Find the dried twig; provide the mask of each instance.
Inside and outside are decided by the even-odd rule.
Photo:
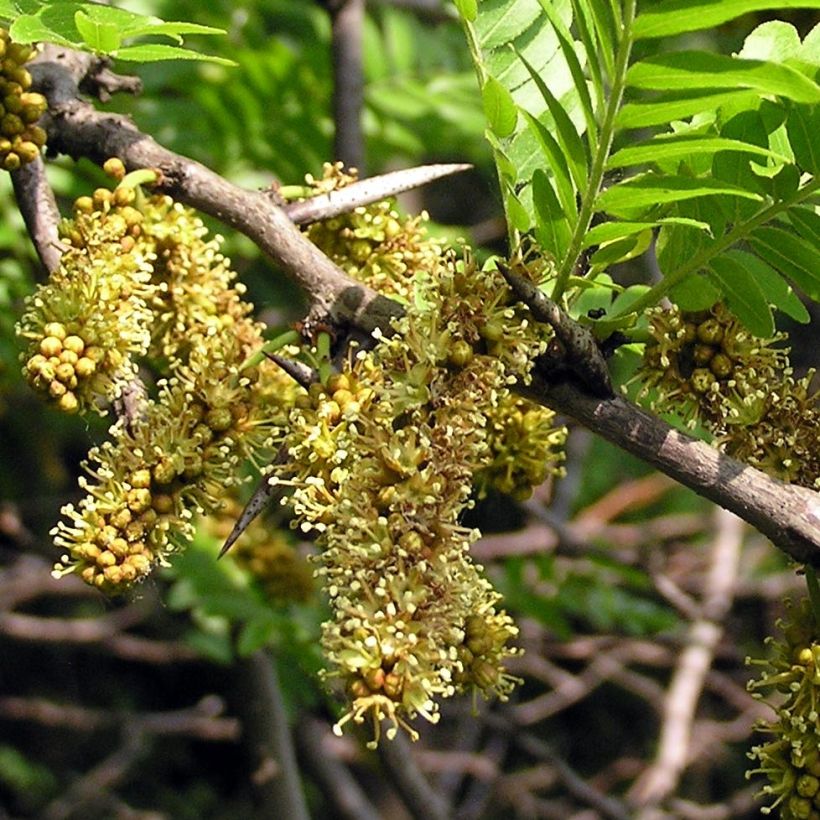
[[[658,749],[654,762],[635,783],[630,793],[632,800],[640,806],[655,806],[674,792],[690,755],[690,745],[695,712],[716,647],[723,634],[721,622],[731,606],[734,586],[738,573],[743,535],[741,521],[730,513],[719,509],[716,514],[717,530],[711,553],[712,560],[703,596],[700,615],[689,627],[685,648],[681,654],[665,700],[664,713]]]
[[[204,698],[192,707],[164,712],[146,713],[124,713],[120,711],[90,708],[38,698],[6,697],[0,698],[0,715],[4,720],[33,722],[47,727],[68,729],[80,732],[95,732],[120,727],[125,723],[137,730],[156,735],[184,735],[207,741],[234,742],[240,737],[240,723],[234,718],[222,717],[224,704],[221,698],[213,695]]]
[[[415,762],[409,741],[400,732],[393,740],[380,743],[378,750],[381,762],[387,776],[401,796],[412,817],[416,820],[446,820],[450,815],[450,811],[441,795],[433,789]]]
[[[295,736],[300,755],[334,811],[334,815],[346,820],[379,820],[381,816],[345,765],[328,748],[331,742],[338,740],[332,734],[329,726],[315,719],[305,717],[299,723]]]
[[[596,810],[604,817],[613,820],[629,820],[631,815],[621,802],[600,792],[591,786],[566,763],[547,743],[531,734],[519,730],[514,722],[502,715],[488,712],[483,718],[489,725],[498,730],[510,733],[514,741],[522,750],[536,758],[548,761],[554,768],[559,778],[570,793],[577,799]]]
[[[292,736],[273,657],[262,649],[238,664],[238,677],[240,696],[239,704],[244,713],[242,719],[245,740],[256,768],[251,777],[262,803],[256,816],[273,820],[285,817],[289,820],[310,820],[303,794]]]

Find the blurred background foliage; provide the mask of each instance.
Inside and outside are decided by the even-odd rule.
[[[253,575],[230,560],[215,562],[221,537],[205,527],[189,550],[128,600],[111,602],[65,580],[61,587],[43,579],[56,556],[48,535],[62,504],[79,496],[75,478],[86,450],[105,436],[106,423],[62,417],[43,406],[21,383],[13,329],[21,304],[40,274],[5,176],[0,177],[0,617],[0,816],[221,818],[258,816],[248,751],[195,736],[150,734],[140,748],[139,763],[117,783],[118,803],[86,801],[81,813],[60,813],[60,800],[100,762],[120,750],[129,715],[187,709],[214,692],[226,701],[228,714],[241,716],[242,659],[265,647],[274,651],[292,720],[311,712],[332,720],[334,707],[316,678],[322,663],[316,638],[324,612],[314,597],[294,604],[273,599]],[[673,599],[658,592],[657,575],[671,578],[689,595],[698,595],[714,527],[712,507],[625,454],[577,429],[570,442],[566,478],[521,505],[492,494],[473,511],[470,522],[488,534],[478,554],[522,625],[522,641],[529,653],[518,671],[526,680],[517,702],[537,701],[596,659],[583,653],[585,636],[605,647],[622,640],[656,639],[662,656],[630,655],[643,684],[606,677],[529,727],[586,777],[597,774],[600,788],[617,792],[636,774],[634,763],[651,755],[660,716],[652,706],[672,667],[686,621]],[[160,63],[139,68],[146,91],[138,98],[118,97],[101,107],[131,114],[140,127],[172,150],[194,157],[238,184],[253,187],[297,183],[332,157],[330,22],[319,3],[265,0],[236,4],[227,0],[136,0],[120,4],[140,12],[227,28],[227,36],[207,39],[207,49],[237,61],[235,69],[210,64]],[[422,16],[384,2],[369,4],[364,32],[367,174],[433,161],[469,161],[476,171],[405,199],[407,207],[429,207],[433,218],[466,237],[482,223],[481,238],[499,242],[506,232],[487,228],[501,213],[479,94],[458,23]],[[746,535],[743,583],[716,666],[724,691],[743,692],[745,654],[761,654],[761,638],[771,627],[778,595],[792,584],[781,557],[754,535]],[[261,313],[277,325],[299,317],[294,294],[246,238],[228,235],[226,249]],[[742,788],[748,730],[741,730],[690,775],[683,788],[693,799],[721,801]],[[485,798],[478,816],[527,815],[514,791],[551,793],[566,813],[540,814],[535,801],[532,816],[569,816],[577,808],[558,783],[526,783],[529,760],[522,751],[507,747],[495,764],[509,774],[506,789]],[[10,611],[28,617],[120,623],[97,641],[24,635]],[[49,168],[63,208],[104,181],[89,163],[59,159]],[[343,753],[386,817],[405,816],[377,774],[377,758],[348,745]],[[457,749],[469,734],[470,705],[453,703],[440,727],[424,727],[422,744],[429,749]],[[26,697],[88,709],[73,727],[15,717],[13,699]],[[760,17],[710,32],[714,49],[730,53]],[[703,698],[708,719],[726,720],[736,714],[717,684]],[[500,534],[527,532],[538,549],[492,550]],[[312,780],[306,780],[313,817],[338,816]],[[433,771],[452,792],[469,795],[469,783]],[[115,722],[81,726],[96,709],[116,717]],[[161,649],[154,656],[126,640],[152,642]],[[812,15],[796,12],[789,18],[805,31]],[[755,813],[749,799],[730,817]],[[559,534],[557,545],[544,534],[544,527]],[[578,648],[563,657],[561,644]]]

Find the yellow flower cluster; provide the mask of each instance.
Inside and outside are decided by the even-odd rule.
[[[30,91],[32,81],[31,74],[23,67],[35,54],[34,47],[12,42],[6,29],[0,28],[0,166],[7,171],[15,170],[39,157],[46,140],[46,132],[36,124],[47,108],[47,101],[41,94]]]
[[[151,283],[151,252],[137,243],[144,219],[142,213],[131,205],[135,195],[133,189],[123,188],[113,192],[99,188],[92,197],[82,197],[75,203],[74,218],[61,223],[60,234],[65,244],[59,269],[27,299],[26,309],[17,328],[18,336],[28,342],[23,356],[24,374],[31,385],[67,412],[103,411],[106,405],[136,373],[135,357],[145,354],[149,348],[152,316],[148,303],[156,290]]]
[[[441,241],[426,236],[424,224],[428,218],[425,212],[412,218],[402,217],[388,199],[366,206],[361,206],[348,213],[312,224],[307,230],[307,237],[345,271],[384,295],[406,303],[412,296],[413,276],[434,270],[442,253]],[[318,194],[336,190],[356,181],[356,174],[345,172],[341,163],[325,163],[322,179],[315,179],[308,174],[307,182]]]
[[[820,487],[820,406],[817,394],[810,391],[811,374],[799,380],[793,378],[786,348],[773,346],[785,340],[785,334],[777,334],[771,339],[758,338],[749,333],[723,304],[717,303],[711,310],[698,313],[683,313],[676,309],[653,312],[650,325],[651,341],[647,344],[638,377],[643,383],[639,397],[653,393],[652,409],[678,412],[693,425],[699,420],[715,437],[716,443],[728,453],[784,480],[812,488]]]
[[[472,258],[443,253],[431,273],[417,272],[405,317],[396,322],[389,337],[378,334],[376,348],[352,355],[342,370],[298,400],[281,441],[289,455],[288,463],[275,470],[270,482],[294,489],[290,501],[302,530],[315,532],[322,550],[320,576],[334,612],[323,628],[323,647],[333,667],[329,677],[340,679],[351,702],[336,728],[340,731],[345,722],[371,720],[377,741],[382,718],[390,722],[389,736],[402,727],[415,737],[408,721],[418,714],[433,722],[438,718],[439,699],[467,689],[506,697],[515,682],[503,664],[516,650],[507,644],[518,632],[509,616],[498,608],[500,597],[470,558],[469,547],[478,534],[459,525],[460,516],[470,503],[474,475],[494,462],[493,425],[500,409],[516,405],[509,395],[510,383],[526,378],[531,361],[546,348],[545,329],[532,325],[497,270],[480,270]]]
[[[749,661],[763,667],[759,680],[751,682],[749,688],[759,697],[758,690],[766,690],[773,698],[772,707],[776,714],[774,721],[761,723],[757,729],[773,738],[753,748],[749,756],[760,765],[746,774],[750,777],[760,773],[770,780],[760,794],[773,798],[775,802],[761,811],[766,815],[776,808],[782,820],[820,820],[820,629],[809,601],[804,600],[797,604],[787,602],[787,617],[777,623],[783,635],[781,640],[768,639],[774,648],[774,658],[766,661]]]
[[[722,303],[717,303],[708,311],[686,313],[674,308],[670,310],[656,309],[651,313],[650,328],[651,338],[645,349],[643,364],[639,375],[644,384],[641,395],[657,390],[652,409],[681,413],[692,425],[698,420],[717,433],[726,428],[757,423],[765,411],[766,395],[773,381],[780,380],[788,365],[787,350],[771,346],[786,338],[782,333],[769,340],[753,336]]]
[[[102,189],[75,202],[74,217],[60,226],[66,245],[59,270],[31,297],[17,333],[28,342],[24,371],[34,386],[50,395],[62,410],[103,409],[104,402],[129,390],[135,377],[138,358],[147,354],[166,372],[155,398],[139,397],[111,430],[111,440],[89,453],[88,477],[80,480],[87,494],[76,507],[69,504],[53,533],[56,545],[65,551],[54,573],[77,572],[84,580],[109,593],[121,592],[143,577],[193,532],[191,521],[196,512],[217,510],[226,487],[237,481],[237,465],[249,457],[260,460],[272,427],[283,423],[297,391],[291,380],[270,360],[242,370],[241,365],[263,345],[262,326],[248,317],[253,307],[243,301],[229,264],[219,251],[219,238],[208,239],[202,222],[192,213],[162,196],[149,197],[123,184],[113,192]]]

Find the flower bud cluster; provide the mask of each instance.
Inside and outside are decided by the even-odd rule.
[[[383,294],[406,303],[412,295],[412,278],[421,272],[434,270],[442,251],[442,242],[426,236],[425,224],[429,218],[426,213],[411,217],[402,217],[388,199],[356,208],[351,212],[314,223],[307,230],[307,237],[346,272]],[[341,163],[325,163],[323,178],[317,180],[308,174],[307,181],[317,194],[336,190],[356,181],[356,174],[345,172]]]
[[[765,661],[747,661],[762,667],[760,679],[750,682],[749,688],[756,697],[762,697],[760,689],[768,693],[775,716],[772,721],[759,724],[756,728],[772,738],[753,748],[749,756],[760,765],[747,773],[748,778],[760,773],[768,778],[769,783],[763,787],[761,794],[775,801],[761,812],[767,815],[776,809],[783,820],[820,820],[820,629],[809,601],[804,600],[797,604],[787,601],[787,617],[777,623],[782,635],[781,640],[767,639],[774,650],[774,657]]]
[[[262,326],[250,318],[252,306],[244,301],[217,239],[208,239],[200,219],[163,196],[148,197],[123,184],[112,192],[104,188],[75,202],[74,218],[63,222],[60,233],[67,244],[58,271],[31,297],[17,332],[28,342],[24,370],[31,383],[67,410],[96,409],[134,384],[138,358],[148,354],[164,375],[155,398],[142,397],[111,430],[111,440],[89,453],[88,476],[80,481],[87,494],[76,507],[69,504],[53,533],[64,554],[55,568],[57,576],[72,571],[105,592],[119,593],[138,581],[191,535],[194,513],[218,509],[226,488],[236,482],[239,464],[249,458],[261,460],[271,427],[282,424],[297,391],[289,378],[270,360],[243,370],[241,365],[263,344]]]
[[[152,313],[148,305],[156,289],[151,282],[151,253],[137,244],[144,216],[129,204],[135,195],[132,189],[98,189],[92,197],[82,197],[75,203],[73,219],[61,222],[60,235],[65,244],[59,267],[27,300],[25,311],[17,327],[18,336],[28,343],[22,357],[24,375],[32,386],[65,412],[103,411],[104,405],[119,394],[123,384],[133,378],[136,371],[135,357],[146,354],[150,342]]]
[[[651,315],[650,340],[645,349],[644,360],[639,375],[644,385],[640,395],[645,395],[654,389],[653,410],[680,412],[693,426],[700,421],[716,433],[733,426],[755,424],[765,412],[766,395],[773,380],[779,380],[788,365],[787,350],[771,346],[785,338],[781,333],[769,340],[753,336],[722,303],[717,303],[710,310],[693,313],[682,312],[676,308],[669,310],[656,309]]]
[[[817,394],[810,391],[811,374],[799,380],[792,377],[787,348],[773,346],[785,340],[785,334],[776,334],[771,340],[752,336],[722,303],[718,303],[709,311],[688,314],[678,310],[654,311],[650,325],[651,341],[647,344],[638,377],[643,383],[639,397],[653,393],[652,409],[678,412],[693,425],[700,421],[715,437],[716,443],[726,452],[786,481],[812,488],[820,488],[820,405]]]
[[[517,396],[509,395],[502,398],[488,417],[488,443],[491,453],[491,462],[476,475],[476,483],[481,493],[485,493],[491,488],[520,500],[529,498],[534,488],[542,484],[550,474],[558,474],[558,466],[564,458],[564,448],[567,432],[565,427],[555,427],[555,413],[549,409]]]
[[[12,42],[6,29],[0,28],[0,166],[7,171],[13,171],[38,158],[46,140],[46,132],[36,124],[47,108],[47,101],[41,94],[30,91],[32,81],[31,74],[23,67],[35,54],[34,47]]]
[[[505,698],[516,682],[504,668],[517,630],[509,616],[499,608],[500,597],[470,558],[469,548],[479,533],[459,526],[460,515],[470,506],[474,475],[493,462],[491,427],[500,407],[513,404],[508,387],[518,379],[526,379],[532,359],[545,350],[545,330],[532,324],[497,270],[480,270],[470,256],[439,255],[436,271],[416,276],[406,315],[395,323],[391,336],[378,335],[375,349],[353,356],[343,370],[298,399],[282,439],[290,458],[273,475],[270,482],[294,488],[290,501],[301,529],[315,532],[322,551],[319,573],[334,612],[323,628],[323,647],[332,667],[329,677],[341,680],[351,704],[336,726],[371,719],[377,741],[381,719],[388,719],[390,737],[401,727],[416,737],[408,721],[417,715],[437,721],[440,699],[469,689]]]

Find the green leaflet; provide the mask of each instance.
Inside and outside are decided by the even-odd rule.
[[[709,265],[713,281],[717,283],[724,295],[728,307],[753,334],[760,337],[770,337],[774,331],[774,324],[769,303],[762,288],[751,270],[730,254],[722,254],[712,259]]]
[[[724,195],[759,201],[763,198],[758,194],[733,185],[709,178],[695,179],[688,177],[645,174],[606,189],[599,196],[596,204],[597,208],[613,215],[626,215],[650,209],[657,205],[708,196]]]
[[[820,8],[820,0],[782,0],[775,2],[768,0],[660,0],[660,2],[645,3],[646,7],[636,19],[634,27],[634,36],[638,39],[666,37],[686,32],[711,28],[748,13],[768,9],[805,8]]]
[[[456,7],[460,15],[466,20],[470,22],[475,21],[477,14],[477,0],[455,0]]]
[[[514,132],[518,117],[518,112],[510,93],[500,82],[490,75],[482,88],[482,100],[484,110],[489,126],[497,136],[502,138],[510,136]]]
[[[763,293],[769,304],[781,311],[797,322],[806,323],[810,321],[810,315],[800,299],[786,280],[773,268],[756,255],[740,250],[730,250],[721,255],[722,260],[728,259],[744,268],[755,284]]]
[[[548,110],[554,120],[557,137],[563,153],[569,164],[569,168],[576,186],[580,191],[586,187],[588,162],[584,145],[570,117],[543,80],[528,61],[519,53],[519,57],[527,68],[540,92]]]
[[[607,162],[607,169],[654,162],[669,159],[680,159],[696,153],[704,155],[712,155],[718,152],[727,151],[753,154],[774,159],[783,162],[789,162],[789,157],[778,154],[768,148],[739,140],[721,137],[709,137],[678,135],[665,135],[628,146],[612,154]]]
[[[525,111],[523,113],[540,144],[548,166],[553,172],[557,194],[565,216],[573,221],[577,213],[575,198],[575,191],[559,146],[549,130],[536,118]]]
[[[75,15],[75,25],[82,37],[85,44],[92,50],[105,53],[109,53],[117,49],[121,43],[121,35],[117,25],[94,19],[82,11],[78,11]]]
[[[811,243],[781,228],[773,227],[763,227],[754,232],[750,238],[751,244],[761,257],[793,282],[808,296],[816,301],[820,301],[820,251],[815,243]]]
[[[789,113],[786,125],[789,140],[797,163],[804,171],[815,174],[820,173],[820,106],[816,105],[811,106],[795,105]]]
[[[603,223],[592,228],[585,236],[583,242],[583,248],[591,247],[642,232],[648,229],[666,225],[683,225],[703,231],[710,232],[710,224],[691,218],[673,216],[654,221],[644,221],[640,222],[628,221],[616,221]]]
[[[729,102],[741,105],[747,103],[752,104],[757,101],[758,95],[745,90],[717,91],[706,92],[695,90],[660,95],[649,102],[628,102],[620,110],[616,118],[616,126],[623,129],[633,129],[664,125],[676,120],[683,120],[706,111],[713,111]]]
[[[627,73],[627,84],[635,88],[664,91],[681,90],[696,90],[711,91],[721,88],[729,89],[746,88],[767,94],[773,94],[804,103],[820,103],[820,86],[799,71],[787,65],[756,60],[747,60],[701,51],[681,51],[648,58],[631,66]]]
[[[570,242],[572,230],[559,200],[549,179],[545,173],[539,169],[533,174],[532,183],[532,193],[536,219],[536,235],[538,240],[554,259],[562,259]]]
[[[722,291],[703,274],[695,274],[689,276],[671,289],[668,295],[671,301],[686,311],[696,311],[708,309],[722,297]]]

